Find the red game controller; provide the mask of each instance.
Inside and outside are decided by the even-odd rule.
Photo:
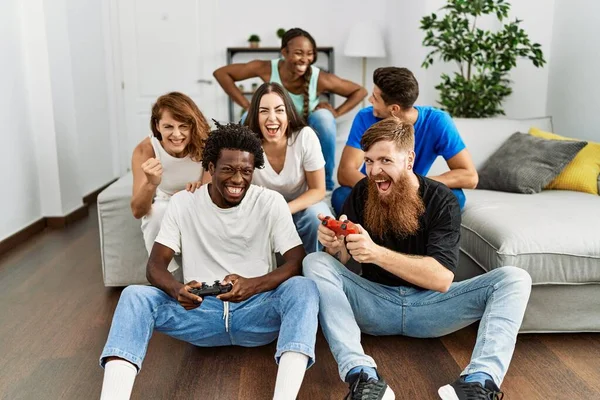
[[[346,236],[350,234],[358,234],[359,230],[357,226],[353,223],[348,220],[340,221],[333,218],[327,215],[322,221],[322,225],[335,232],[336,236]]]

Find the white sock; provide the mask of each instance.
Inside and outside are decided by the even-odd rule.
[[[125,360],[110,360],[105,365],[105,372],[100,400],[128,400],[130,397],[137,372],[136,366]]]
[[[302,383],[306,370],[309,359],[309,357],[301,353],[289,351],[283,353],[280,358],[273,400],[294,400],[296,399]]]

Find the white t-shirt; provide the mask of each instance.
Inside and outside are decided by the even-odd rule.
[[[253,183],[276,191],[282,194],[287,202],[291,201],[297,198],[308,189],[305,172],[311,172],[319,170],[325,166],[325,162],[317,135],[311,127],[305,127],[289,139],[283,169],[278,174],[274,171],[265,154],[265,168],[254,171],[253,179]]]
[[[227,274],[235,273],[247,278],[265,275],[276,268],[274,252],[283,254],[292,248],[302,244],[296,230],[287,204],[280,194],[268,189],[251,185],[242,201],[238,206],[226,209],[220,208],[214,204],[208,192],[209,185],[204,185],[193,193],[185,191],[178,192],[172,197],[163,219],[160,231],[155,241],[164,245],[182,255],[184,282],[194,281],[211,283],[215,280],[222,280]]]

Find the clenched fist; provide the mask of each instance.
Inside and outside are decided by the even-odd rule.
[[[154,158],[150,158],[142,164],[142,170],[145,174],[147,181],[154,186],[158,186],[161,182],[163,169],[161,163],[158,159]]]

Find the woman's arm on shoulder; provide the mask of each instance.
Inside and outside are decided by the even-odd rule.
[[[368,93],[366,89],[359,85],[348,80],[342,79],[335,75],[324,71],[320,71],[318,81],[317,89],[318,93],[326,92],[330,92],[341,96],[346,97],[346,101],[336,108],[334,116],[338,117],[350,111],[366,97]]]
[[[156,191],[157,186],[156,182],[149,182],[146,172],[143,171],[145,167],[149,173],[151,171],[162,174],[162,168],[159,161],[155,159],[155,153],[149,138],[146,138],[137,145],[133,152],[132,159],[133,188],[131,202],[130,204],[134,217],[138,219],[147,214],[151,210],[152,200]]]
[[[236,82],[250,78],[258,77],[267,82],[270,78],[270,61],[260,60],[256,60],[246,63],[239,63],[227,65],[219,68],[212,73],[219,84],[230,97],[236,103],[246,110],[249,106],[250,102],[242,93],[236,85]]]

